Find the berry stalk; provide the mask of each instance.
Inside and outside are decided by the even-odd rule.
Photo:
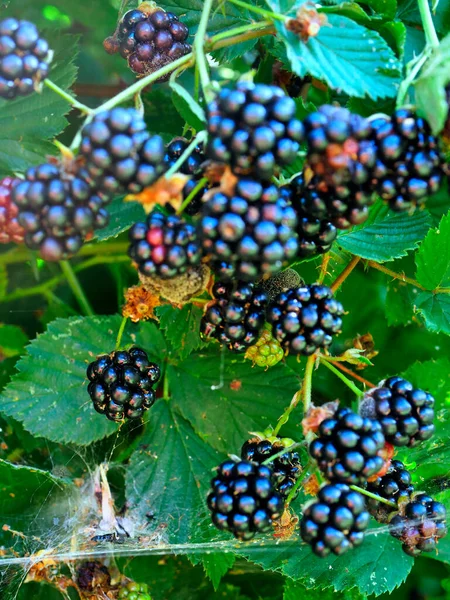
[[[168,179],[178,172],[180,168],[189,157],[194,151],[197,146],[206,140],[207,136],[207,131],[200,131],[193,139],[178,159],[165,174],[165,178]]]
[[[427,44],[433,48],[437,48],[439,45],[439,41],[434,25],[429,4],[429,0],[418,0],[418,6],[421,17],[423,27]]]
[[[217,49],[219,46],[217,44],[223,40],[234,36],[238,36],[242,34],[246,33],[250,31],[256,31],[262,29],[270,28],[271,32],[275,32],[273,25],[271,20],[264,20],[255,23],[238,27],[228,30],[221,32],[211,37],[209,41],[205,44],[207,49]]]
[[[345,366],[334,357],[326,357],[326,360],[333,363],[337,368],[346,373],[352,377],[365,385],[370,388],[376,388],[375,384],[372,383],[366,379],[355,373],[350,369]]]
[[[333,292],[336,292],[351,273],[357,265],[362,258],[358,256],[354,256],[352,259],[330,287]]]
[[[77,109],[81,112],[88,115],[94,112],[89,107],[79,102],[78,100],[58,86],[52,81],[48,79],[45,79],[44,82],[45,85],[54,92],[69,103],[72,107]]]
[[[205,40],[207,33],[208,20],[212,9],[213,0],[205,0],[200,20],[193,47],[194,54],[202,88],[205,99],[208,103],[213,99],[214,95],[211,89],[211,82],[205,52]]]
[[[310,470],[314,468],[315,466],[313,462],[310,462],[305,468],[302,476],[297,479],[286,500],[285,505],[289,506],[290,502],[296,497],[298,490],[301,486],[304,480],[309,476]]]
[[[94,316],[95,314],[86,296],[72,267],[68,261],[60,261],[60,266],[69,285],[81,308],[86,316]]]
[[[119,328],[118,333],[116,340],[115,351],[119,350],[121,345],[123,335],[128,319],[128,317],[123,317],[121,324]]]
[[[326,357],[320,356],[320,362],[336,375],[340,379],[354,392],[357,397],[363,396],[363,391],[361,390],[351,381],[340,371],[332,364],[328,361],[327,361]]]
[[[306,445],[306,442],[297,442],[287,447],[283,447],[280,451],[275,454],[274,454],[262,462],[261,464],[266,465],[267,465],[274,461],[278,458],[286,454],[287,453]]]
[[[262,16],[273,21],[274,20],[284,22],[287,20],[287,17],[278,13],[255,6],[246,3],[241,0],[227,0],[231,3],[235,5],[248,10],[249,11]]]
[[[182,214],[196,196],[199,191],[207,184],[208,180],[205,176],[199,180],[197,184],[182,203],[179,209],[176,214],[178,215]]]
[[[391,507],[391,508],[398,509],[398,507],[395,503],[391,502],[390,501],[367,490],[356,485],[350,485],[349,487],[353,490],[358,492],[365,496],[366,496],[379,502]]]
[[[303,382],[302,387],[302,395],[304,414],[308,412],[311,404],[312,386],[312,378],[315,365],[316,361],[316,355],[314,354],[309,356],[307,360]]]

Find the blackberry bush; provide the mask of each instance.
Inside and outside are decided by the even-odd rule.
[[[224,88],[208,106],[208,129],[210,140],[207,149],[210,159],[228,164],[237,175],[249,175],[265,180],[270,180],[277,167],[293,163],[300,148],[299,144],[303,138],[303,125],[295,116],[296,109],[295,102],[284,93],[282,89],[276,86],[246,82],[238,82],[234,88]]]
[[[399,507],[410,500],[414,490],[411,475],[400,460],[392,460],[390,465],[386,473],[367,484],[367,491],[377,495],[395,504]],[[372,498],[367,498],[367,504],[370,512],[379,522],[387,522],[390,514],[397,509]]]
[[[280,516],[283,509],[283,499],[275,490],[272,471],[269,467],[252,463],[248,461],[241,461],[227,460],[218,467],[216,476],[211,480],[211,491],[208,496],[207,503],[212,515],[212,522],[219,529],[228,531],[240,540],[250,540],[258,533],[267,533],[271,530],[273,520]]]
[[[243,352],[250,346],[256,342],[264,325],[265,315],[265,308],[267,304],[267,296],[252,283],[240,282],[234,283],[215,283],[212,292],[215,300],[207,305],[201,323],[201,332],[207,338],[214,338],[234,352]]]
[[[0,21],[0,98],[13,99],[19,96],[27,96],[39,87],[40,83],[48,77],[51,54],[48,43],[40,34],[35,24],[28,21],[11,18],[7,18]]]
[[[149,361],[146,352],[140,348],[134,347],[127,351],[115,351],[108,355],[102,355],[88,365],[87,376],[89,380],[88,391],[96,411],[113,421],[120,421],[124,419],[135,419],[141,417],[145,411],[155,403],[155,394],[153,387],[160,377],[160,369],[156,364]]]
[[[219,190],[211,195],[203,205],[200,225],[204,252],[210,259],[212,268],[220,279],[227,280],[238,279],[248,281],[254,281],[265,275],[275,273],[280,270],[286,262],[297,255],[298,245],[296,230],[297,218],[294,210],[286,200],[280,196],[279,190],[275,184],[264,184],[255,179],[239,178],[236,183],[233,194],[229,195]]]
[[[342,555],[350,549],[358,546],[364,541],[364,533],[368,527],[370,516],[366,510],[363,496],[342,483],[323,485],[319,491],[317,500],[310,502],[304,509],[300,529],[303,541],[311,545],[313,552],[320,557],[325,557],[331,552],[337,555]]]
[[[190,268],[198,264],[201,258],[201,248],[195,227],[175,215],[166,215],[155,211],[150,214],[145,223],[136,223],[130,230],[129,234],[130,244],[128,254],[136,263],[139,270],[143,275],[154,276],[165,279],[171,278],[184,273]]]
[[[8,177],[0,180],[0,244],[17,243],[23,242],[25,233],[18,221],[18,216],[19,210],[16,204],[11,200],[12,188],[20,182],[20,179]]]
[[[334,298],[331,289],[322,285],[316,284],[311,286],[306,286],[290,289],[277,295],[268,307],[267,319],[272,325],[273,335],[287,351],[293,354],[311,355],[320,348],[326,348],[330,346],[334,335],[340,332],[344,310],[341,303]]]

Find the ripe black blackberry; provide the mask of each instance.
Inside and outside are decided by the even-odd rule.
[[[277,166],[289,165],[294,161],[300,148],[299,144],[303,138],[303,125],[295,116],[296,109],[295,102],[285,94],[280,87],[243,81],[238,83],[232,89],[224,88],[208,106],[208,121],[209,143],[206,151],[211,159],[230,165],[234,173],[241,175],[251,175],[264,180],[270,180],[274,174]]]
[[[363,496],[358,492],[351,490],[347,485],[340,483],[323,485],[319,491],[317,500],[312,501],[304,508],[300,528],[301,536],[304,541],[312,546],[313,553],[321,557],[325,557],[331,552],[337,555],[343,554],[352,548],[360,545],[363,541],[365,531],[369,525],[370,515],[366,510]]]
[[[109,196],[123,192],[137,193],[157,180],[164,172],[166,168],[164,157],[165,149],[162,138],[157,135],[152,136],[148,133],[144,119],[136,110],[128,108],[114,108],[97,114],[89,124],[83,128],[80,150],[86,161],[86,167],[95,185],[100,191]]]
[[[0,97],[10,99],[31,94],[48,75],[51,55],[47,41],[40,37],[37,27],[33,23],[13,18],[7,18],[0,21]]]
[[[320,469],[329,481],[343,482],[349,484],[358,484],[363,483],[380,471],[384,464],[384,459],[379,455],[385,445],[385,439],[379,423],[368,418],[364,418],[347,408],[343,407],[338,409],[333,416],[325,419],[319,425],[317,438],[311,442],[309,449],[310,454],[317,462]]]
[[[101,414],[105,414],[108,419],[118,422],[124,419],[133,419],[141,417],[146,409],[150,408],[155,403],[155,393],[152,386],[160,379],[160,369],[156,364],[149,361],[145,351],[135,346],[127,351],[114,351],[108,355],[101,355],[87,367],[87,376],[90,382],[88,386],[88,392],[94,405],[94,409]]]
[[[415,557],[419,555],[423,552],[431,552],[436,551],[438,540],[447,535],[446,516],[446,510],[444,505],[434,500],[429,496],[425,494],[417,494],[404,508],[402,515],[398,514],[391,519],[389,526],[390,532],[392,536],[398,538],[402,543],[402,548],[405,553],[411,556]]]
[[[165,279],[169,279],[186,272],[191,267],[199,263],[202,255],[200,242],[195,227],[176,215],[165,215],[154,210],[147,218],[146,223],[138,222],[129,231],[130,245],[128,251],[129,256],[137,263],[138,270],[144,275],[157,277]]]
[[[379,420],[387,441],[395,446],[408,446],[412,447],[430,438],[435,431],[434,420],[434,398],[428,393],[420,389],[415,389],[411,383],[398,376],[393,376],[380,383],[377,387],[369,391],[365,396],[360,408],[361,414]]]
[[[400,108],[395,111],[392,117],[384,116],[377,117],[371,121],[372,136],[377,146],[377,159],[373,174],[373,185],[381,197],[388,202],[391,209],[395,211],[406,211],[426,201],[428,196],[438,191],[443,177],[443,169],[444,161],[440,151],[438,138],[432,135],[431,130],[426,120],[418,116],[412,108]]]
[[[272,470],[275,483],[275,489],[282,497],[287,498],[300,474],[302,469],[298,452],[285,450],[286,452],[269,463]],[[241,450],[241,459],[259,464],[261,464],[269,458],[280,452],[286,447],[281,439],[273,442],[267,439],[254,438],[245,442]]]
[[[332,343],[333,335],[340,332],[344,310],[342,304],[334,298],[332,290],[324,285],[316,284],[289,289],[280,293],[274,298],[267,311],[267,319],[272,325],[273,335],[287,351],[293,354],[312,355],[318,348],[327,348]]]
[[[20,179],[8,177],[0,180],[0,244],[19,243],[23,242],[25,233],[18,221],[18,216],[19,210],[16,204],[11,200],[11,193],[14,186],[18,184]]]
[[[280,193],[290,202],[297,213],[298,222],[297,231],[299,242],[299,248],[298,255],[301,257],[308,257],[328,252],[337,236],[337,232],[336,228],[327,218],[323,219],[318,218],[308,209],[311,202],[311,190],[305,185],[303,175],[298,175],[288,184],[280,188]]]
[[[297,235],[295,231],[297,224],[297,218],[294,210],[285,199],[281,197],[276,184],[265,184],[255,179],[238,178],[233,195],[228,195],[220,190],[210,196],[203,205],[200,225],[204,251],[211,259],[211,266],[221,280],[235,279],[249,281],[254,281],[266,274],[279,272],[285,263],[297,255],[298,247]]]
[[[186,199],[198,184],[200,180],[204,177],[203,173],[202,166],[206,159],[203,148],[203,144],[199,144],[194,151],[183,164],[178,172],[192,177],[188,180],[183,189],[183,198]],[[166,146],[166,154],[165,158],[168,168],[171,168],[184,152],[190,143],[185,138],[179,137],[174,139]],[[184,211],[187,215],[197,215],[201,209],[202,203],[202,198],[209,188],[206,184],[198,191]]]
[[[410,501],[412,495],[414,491],[411,475],[407,470],[402,462],[398,460],[392,460],[386,474],[368,483],[366,489],[370,492],[379,496],[399,506],[404,503]],[[387,522],[390,515],[396,509],[371,498],[367,498],[367,503],[370,513],[376,518],[378,522]]]
[[[250,540],[257,533],[265,533],[271,531],[272,521],[280,516],[283,510],[284,502],[280,494],[275,491],[272,471],[268,466],[260,465],[246,461],[237,462],[230,459],[222,463],[217,469],[217,473],[211,482],[212,489],[207,498],[207,504],[212,513],[212,522],[219,529],[228,531],[240,540]]]
[[[240,282],[234,283],[218,283],[214,285],[212,292],[215,300],[207,305],[201,323],[201,333],[207,338],[214,338],[234,352],[243,352],[250,346],[256,342],[265,323],[265,308],[267,304],[267,297],[265,293],[254,287],[253,283]]]
[[[135,73],[141,76],[149,74],[182,57],[191,51],[191,46],[187,41],[189,34],[188,27],[180,21],[174,13],[165,11],[159,8],[151,10],[143,3],[141,8],[128,11],[121,19],[117,32],[118,50],[123,58],[127,59],[130,69]],[[170,74],[156,80],[160,82],[167,81]]]
[[[76,166],[69,168],[60,167],[55,164],[45,164],[28,169],[25,180],[15,185],[11,193],[12,200],[19,209],[18,221],[25,231],[25,243],[29,248],[39,251],[43,259],[50,261],[56,261],[70,257],[80,249],[85,238],[91,236],[94,230],[105,227],[109,220],[108,212],[104,208],[107,201],[104,197],[99,196],[88,181],[86,172]]]

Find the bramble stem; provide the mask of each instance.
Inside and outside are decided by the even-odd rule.
[[[68,261],[64,260],[59,262],[60,266],[69,285],[72,291],[85,315],[90,316],[94,316],[94,313],[84,292],[74,271],[73,270],[71,265]]]
[[[121,324],[119,328],[118,333],[116,340],[115,351],[119,350],[121,345],[123,335],[128,319],[129,318],[124,316],[122,319]]]
[[[321,356],[320,358],[320,362],[335,374],[339,378],[354,392],[357,397],[363,396],[363,391],[361,390],[330,362],[327,361],[325,357]]]
[[[431,47],[427,46],[419,56],[410,61],[406,67],[407,75],[400,85],[396,102],[396,107],[401,107],[405,104],[406,98],[409,88],[416,78],[418,74],[430,56],[431,54]]]
[[[342,364],[341,362],[334,360],[334,357],[322,357],[327,361],[332,363],[338,368],[370,388],[375,388],[376,386],[372,383],[366,379],[355,373],[350,369]]]
[[[305,441],[301,442],[298,442],[291,445],[292,446],[285,447],[281,450],[275,454],[271,456],[261,463],[261,464],[265,465],[269,464],[278,458],[284,455],[286,452],[290,452],[296,449],[306,445]]]
[[[249,25],[244,33],[230,37],[220,34],[211,38],[210,42],[207,46],[208,50],[215,50],[244,42],[251,39],[258,38],[268,35],[272,35],[276,33],[276,28],[272,25],[261,28],[257,28]],[[228,34],[242,28],[237,28],[224,33],[222,34],[229,33]],[[215,40],[221,36],[216,43]]]
[[[351,273],[357,265],[361,259],[361,258],[355,255],[347,265],[340,275],[339,275],[331,286],[330,286],[334,294]]]
[[[227,1],[256,14],[262,15],[265,19],[276,20],[284,22],[289,19],[286,16],[255,6],[246,3],[241,0],[229,0]]]
[[[211,89],[211,83],[207,61],[205,53],[205,40],[207,33],[208,22],[212,8],[213,0],[204,0],[203,8],[198,28],[193,45],[194,54],[202,88],[205,99],[208,103],[212,100],[214,95]]]
[[[366,496],[391,507],[397,509],[398,507],[395,503],[388,501],[388,500],[366,490],[365,489],[355,485],[350,485],[349,487],[353,490],[358,492]]]
[[[398,279],[402,281],[420,289],[426,292],[426,288],[420,284],[415,280],[411,278],[407,277],[403,274],[395,272],[374,261],[369,260],[366,264],[370,267],[380,271],[390,276],[395,279]]]
[[[58,95],[69,103],[73,107],[77,109],[81,112],[86,114],[90,114],[93,112],[92,109],[81,103],[78,100],[58,86],[52,81],[48,79],[44,79],[44,84]]]
[[[205,186],[208,181],[207,177],[202,177],[199,181],[183,202],[177,212],[178,215],[183,213],[184,211],[191,202],[198,192]]]
[[[285,505],[287,507],[296,495],[297,491],[304,481],[309,475],[309,470],[315,465],[311,461],[305,468],[302,474],[302,476],[297,479],[286,500]]]
[[[238,27],[218,33],[210,38],[209,42],[206,43],[206,47],[208,50],[217,47],[216,43],[224,39],[228,39],[228,38],[252,31],[257,31],[257,30],[269,27],[274,30],[271,20],[264,20],[258,22]]]
[[[314,354],[308,357],[302,386],[302,394],[304,413],[306,414],[311,404],[312,386],[312,378],[315,364],[316,360],[316,355]]]
[[[427,44],[433,48],[437,48],[439,45],[439,41],[434,25],[428,0],[418,0],[418,6],[421,18],[424,31],[425,37]]]
[[[177,160],[172,166],[165,174],[165,178],[168,179],[173,175],[178,172],[179,169],[193,152],[198,145],[199,144],[205,141],[207,135],[206,131],[200,131],[195,137]]]
[[[318,283],[322,284],[327,274],[328,265],[331,258],[331,256],[329,252],[328,252],[323,256],[320,269],[320,274],[318,279]]]

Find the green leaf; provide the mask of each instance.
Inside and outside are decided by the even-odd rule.
[[[170,365],[168,371],[172,400],[185,418],[189,420],[198,434],[206,438],[209,444],[220,451],[237,453],[251,431],[260,431],[271,425],[275,425],[279,417],[299,387],[298,377],[285,365],[280,364],[264,372],[253,370],[250,362],[234,356],[224,349],[221,357],[217,345],[213,344],[211,348],[201,353],[191,355],[184,361],[174,366]],[[286,434],[294,436],[296,430],[294,424],[290,424]]]
[[[132,201],[124,201],[123,196],[115,199],[107,209],[110,215],[110,222],[105,228],[96,232],[95,239],[103,241],[116,237],[128,229],[137,222],[145,221],[146,217],[142,204]]]
[[[117,431],[118,425],[95,412],[87,392],[86,367],[97,355],[107,353],[114,349],[116,336],[121,322],[121,316],[108,317],[76,317],[68,319],[58,319],[51,323],[46,332],[33,341],[27,348],[28,352],[17,364],[18,372],[0,396],[0,411],[22,422],[25,429],[37,436],[44,436],[54,441],[87,445]],[[152,360],[161,364],[164,352],[164,340],[154,324],[145,323],[137,330],[128,326],[123,339],[123,344],[136,343],[147,351]]]
[[[304,597],[310,600],[357,600],[359,599],[363,600],[363,596],[354,591],[344,591],[338,594],[330,589],[325,590],[319,589],[311,589],[303,584],[287,579],[284,589],[283,600],[298,600]]]
[[[444,293],[436,293],[425,291],[418,296],[416,304],[417,311],[424,322],[428,330],[435,332],[442,332],[450,335],[450,294]]]
[[[405,283],[400,280],[396,279],[389,282],[387,287],[386,306],[385,304],[388,326],[411,325],[414,314],[413,308],[417,300],[419,289],[411,285]]]
[[[387,19],[392,19],[395,17],[397,9],[397,0],[365,0],[360,3],[369,7],[376,13],[383,16]]]
[[[326,82],[331,88],[340,90],[349,95],[360,97],[367,96],[374,99],[395,96],[400,79],[400,65],[393,52],[379,34],[366,28],[343,16],[328,15],[328,26],[322,26],[318,36],[304,43],[293,33],[287,30],[284,23],[276,22],[275,26],[285,46],[287,58],[294,72],[301,77],[309,74]]]
[[[203,108],[198,104],[185,88],[180,85],[175,81],[171,81],[170,86],[173,92],[172,100],[176,108],[187,124],[194,128],[197,131],[205,129],[206,117]]]
[[[202,559],[203,566],[206,574],[211,581],[216,592],[222,578],[233,566],[236,558],[232,553],[211,553],[203,556]]]
[[[20,355],[28,341],[28,338],[20,327],[9,325],[0,324],[0,356],[9,357],[14,357]]]
[[[381,205],[372,210],[371,217],[368,221],[358,228],[353,229],[340,235],[337,242],[341,247],[355,255],[378,262],[387,262],[406,255],[408,251],[416,248],[428,231],[431,219],[427,211],[416,211],[413,215],[392,213],[385,207]]]
[[[266,3],[272,11],[284,15],[295,15],[297,9],[301,7],[305,0],[265,0]]]
[[[5,265],[0,265],[0,301],[6,295],[8,286],[8,275],[7,270]]]
[[[131,509],[131,513],[141,521],[145,521],[145,514],[152,510],[157,516],[160,522],[165,520],[167,526],[165,534],[171,543],[185,543],[207,538],[208,526],[210,520],[205,500],[213,468],[218,465],[223,458],[196,435],[189,423],[177,413],[171,403],[161,400],[152,408],[151,417],[141,441],[142,445],[140,449],[133,453],[126,473],[127,499]]]
[[[160,327],[165,333],[166,340],[170,342],[174,353],[182,359],[186,358],[190,353],[204,345],[200,337],[200,323],[202,316],[202,310],[192,304],[187,304],[181,309],[168,305],[161,306],[156,308],[156,312],[160,321]]]
[[[61,132],[67,124],[65,116],[71,109],[70,105],[51,90],[44,86],[42,93],[35,93],[29,96],[15,100],[0,100],[0,175],[26,170],[29,166],[43,161],[48,154],[57,154],[56,146],[45,142]],[[56,53],[50,70],[50,79],[64,90],[68,90],[75,80],[77,70],[74,64],[80,42],[76,36],[65,35],[49,36],[49,43]]]
[[[442,218],[438,227],[429,231],[420,248],[416,256],[416,263],[417,267],[416,276],[419,283],[423,285],[426,289],[433,290],[440,288],[450,288],[450,212]]]
[[[250,14],[247,10],[235,6],[229,2],[220,0],[214,3],[214,8],[208,21],[208,35],[213,35],[220,31],[241,25],[252,20]],[[203,0],[165,0],[164,5],[164,10],[173,12],[178,15],[189,28],[191,35],[195,35],[201,15],[204,3]]]
[[[405,50],[406,38],[407,33],[406,28],[404,24],[398,21],[389,21],[381,26],[378,31],[389,44],[396,52],[397,56],[401,59],[403,58]]]

